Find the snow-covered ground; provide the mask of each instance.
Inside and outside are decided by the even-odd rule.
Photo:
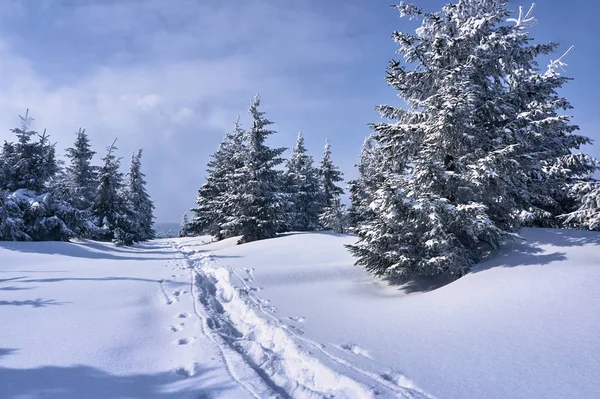
[[[163,239],[133,248],[120,248],[98,243],[0,243],[0,398],[179,398],[312,397],[361,398],[366,397],[506,399],[599,398],[600,386],[600,233],[528,228],[523,234],[529,241],[511,245],[461,279],[431,292],[422,291],[423,286],[391,287],[355,267],[343,245],[353,242],[353,237],[328,234],[290,234],[275,239],[235,246],[235,239],[205,245],[206,238]]]

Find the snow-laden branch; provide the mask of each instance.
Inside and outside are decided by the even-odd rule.
[[[566,72],[567,65],[563,60],[572,50],[575,46],[571,46],[561,57],[556,60],[551,60],[548,66],[548,72],[555,72],[559,68]]]
[[[517,19],[511,18],[507,19],[507,22],[515,22],[515,27],[520,28],[525,28],[533,26],[538,22],[532,15],[532,13],[535,7],[535,3],[532,3],[527,13],[523,16],[523,8],[521,5],[519,8],[519,15]]]

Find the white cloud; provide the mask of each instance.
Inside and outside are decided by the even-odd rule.
[[[206,161],[223,134],[240,114],[244,118],[247,104],[255,93],[260,91],[265,99],[265,110],[278,109],[281,114],[320,111],[331,105],[331,100],[319,93],[319,81],[335,80],[340,73],[335,67],[356,58],[357,52],[345,38],[343,26],[311,11],[303,2],[234,2],[178,0],[148,0],[115,2],[71,3],[71,8],[52,8],[46,34],[59,36],[61,30],[70,29],[86,41],[74,43],[73,53],[57,54],[56,62],[68,73],[63,80],[44,71],[49,60],[26,55],[11,41],[0,42],[0,139],[10,139],[9,129],[18,122],[17,116],[29,108],[39,130],[46,128],[61,149],[71,144],[74,132],[81,126],[89,133],[96,150],[100,153],[116,136],[125,161],[129,152],[139,147],[144,147],[144,164],[151,193],[156,201],[159,220],[178,219],[180,213],[189,206],[203,177]],[[87,66],[69,62],[79,52],[96,50],[106,57]],[[12,14],[26,19],[28,11],[17,2]],[[313,89],[301,76],[312,72]],[[296,126],[289,132],[290,140],[301,126]],[[10,38],[19,38],[13,31]]]

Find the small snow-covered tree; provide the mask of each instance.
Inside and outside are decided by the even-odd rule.
[[[324,206],[331,206],[335,197],[344,193],[343,189],[335,184],[342,181],[343,181],[343,175],[337,166],[334,165],[331,159],[331,147],[329,142],[327,139],[324,150],[324,153],[319,166],[319,176],[321,180],[321,186],[323,194]]]
[[[378,274],[404,277],[443,274],[460,277],[489,250],[497,247],[519,229],[527,212],[553,216],[557,211],[555,192],[566,189],[566,183],[574,172],[561,167],[565,158],[589,139],[572,134],[577,128],[569,124],[569,117],[557,114],[570,106],[555,92],[566,80],[557,73],[557,63],[552,63],[546,72],[539,72],[535,60],[538,55],[548,54],[556,48],[555,44],[532,44],[527,28],[536,21],[522,10],[516,19],[510,19],[505,0],[460,0],[443,7],[440,12],[424,13],[414,5],[401,3],[397,7],[401,15],[422,20],[415,34],[394,31],[393,36],[405,61],[391,61],[387,78],[388,84],[400,92],[408,107],[379,106],[380,114],[391,121],[373,124],[374,136],[383,154],[384,180],[379,183],[371,207],[375,216],[357,228],[359,242],[349,248],[357,258],[357,263]]]
[[[373,213],[370,207],[374,197],[374,192],[377,188],[377,184],[382,180],[384,171],[380,165],[380,159],[379,148],[373,144],[373,138],[369,135],[364,142],[361,151],[359,163],[357,164],[358,174],[357,178],[349,181],[348,188],[351,204],[348,211],[348,223],[350,228],[354,228],[364,222],[373,218]]]
[[[347,232],[348,220],[345,205],[341,203],[339,196],[335,196],[332,200],[331,205],[325,207],[323,211],[319,216],[319,221],[323,229],[336,233],[342,234]]]
[[[318,169],[313,166],[313,158],[308,154],[304,144],[304,138],[300,131],[298,136],[292,155],[287,162],[284,178],[285,186],[285,191],[288,196],[287,217],[289,230],[300,231],[312,231],[319,229],[319,216],[322,211],[322,195],[318,173]]]
[[[236,186],[233,193],[228,193],[224,199],[226,203],[231,205],[227,212],[226,221],[220,226],[231,235],[242,235],[239,244],[273,237],[281,230],[285,222],[283,209],[282,186],[282,173],[275,168],[283,162],[281,155],[286,148],[271,148],[267,146],[266,139],[276,131],[267,128],[274,123],[266,118],[263,111],[259,111],[260,98],[257,94],[248,109],[253,119],[253,124],[247,135],[247,141],[243,167],[236,172]]]
[[[232,214],[234,204],[229,201],[238,187],[239,171],[245,166],[246,146],[246,133],[241,127],[238,119],[233,130],[224,137],[215,153],[211,155],[212,159],[208,163],[206,182],[200,188],[195,201],[197,206],[191,210],[194,216],[189,222],[188,231],[191,235],[207,234],[212,235],[219,239],[226,238],[235,233],[220,226],[227,221],[227,215]]]
[[[45,131],[41,135],[30,129],[33,119],[29,115],[29,109],[24,116],[19,116],[22,126],[11,130],[18,138],[17,143],[5,142],[3,148],[1,160],[2,172],[4,188],[10,191],[21,189],[31,190],[38,193],[44,191],[47,187],[47,183],[55,176],[59,169],[55,154],[55,146],[49,142]],[[38,140],[34,141],[35,136]]]
[[[70,161],[64,172],[63,183],[64,188],[71,204],[78,209],[83,210],[87,210],[91,208],[95,199],[97,184],[97,168],[92,165],[91,161],[96,152],[91,149],[89,138],[84,129],[80,128],[76,134],[74,145],[66,150],[66,156]]]
[[[132,226],[132,242],[140,242],[149,240],[155,237],[155,233],[153,229],[154,219],[153,210],[154,212],[154,205],[146,189],[145,175],[141,170],[141,162],[142,150],[140,149],[137,153],[133,153],[131,158],[129,171],[126,176],[126,185],[124,191],[124,196],[126,200],[129,216],[129,220]]]
[[[188,218],[187,213],[187,212],[183,214],[183,216],[178,236],[181,237],[186,237],[190,236],[190,229],[189,231],[190,223]]]

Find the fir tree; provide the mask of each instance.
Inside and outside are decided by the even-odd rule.
[[[331,147],[329,142],[327,139],[325,146],[323,156],[319,166],[319,173],[323,195],[324,206],[328,207],[332,205],[334,198],[344,193],[343,189],[335,184],[336,183],[343,181],[343,175],[337,166],[334,165],[331,159]]]
[[[347,230],[347,216],[344,204],[341,203],[339,196],[335,196],[332,201],[331,205],[326,207],[319,217],[319,221],[321,225],[324,229],[332,232],[337,233],[344,234]]]
[[[348,182],[348,189],[350,196],[351,205],[348,211],[348,223],[351,228],[355,228],[364,222],[373,218],[373,213],[370,206],[374,198],[374,193],[377,188],[377,184],[383,179],[383,171],[380,166],[380,151],[379,147],[373,145],[373,138],[370,136],[365,139],[362,147],[359,162],[356,166],[358,171],[358,177]]]
[[[213,235],[218,239],[226,238],[235,233],[227,229],[222,229],[221,225],[227,221],[227,216],[233,213],[232,204],[229,200],[238,186],[239,172],[245,165],[246,147],[246,133],[241,127],[238,119],[233,130],[224,137],[208,164],[207,176],[206,181],[199,190],[195,201],[197,206],[191,210],[194,215],[188,226],[189,233],[194,235],[205,234]]]
[[[441,12],[424,13],[415,6],[402,3],[397,7],[402,16],[421,19],[422,23],[415,35],[395,31],[393,36],[406,63],[391,61],[386,80],[408,104],[409,109],[387,106],[378,107],[382,116],[393,121],[374,124],[375,138],[382,151],[385,177],[379,184],[372,205],[375,219],[366,221],[356,230],[360,241],[349,249],[357,258],[357,263],[380,275],[407,276],[444,274],[457,277],[462,275],[490,249],[496,248],[521,227],[523,212],[546,212],[555,205],[547,193],[563,190],[572,173],[562,166],[562,159],[588,140],[572,133],[577,128],[569,124],[569,117],[557,115],[558,110],[568,108],[568,102],[557,96],[556,91],[566,80],[557,74],[556,62],[544,73],[538,72],[535,56],[552,52],[557,46],[532,44],[526,28],[534,22],[530,11],[504,23],[509,14],[504,0],[461,1],[443,7]],[[560,173],[552,174],[553,167],[560,169]]]
[[[185,213],[184,213],[180,227],[180,230],[178,236],[181,237],[186,237],[190,236],[190,224],[187,216],[187,212]]]
[[[242,235],[239,244],[273,237],[281,230],[284,223],[281,174],[275,167],[283,162],[281,155],[285,150],[285,148],[272,149],[266,145],[266,138],[276,132],[267,128],[274,123],[265,117],[263,112],[259,111],[260,98],[257,94],[250,106],[249,111],[253,119],[252,127],[248,133],[244,163],[243,167],[235,172],[236,176],[237,187],[232,187],[235,191],[224,198],[225,202],[232,205],[228,210],[226,220],[221,227],[231,235]]]
[[[129,171],[126,177],[125,197],[127,202],[130,223],[132,224],[132,232],[133,236],[130,241],[136,242],[140,242],[149,240],[155,237],[155,233],[153,229],[154,219],[153,210],[154,212],[154,205],[146,189],[145,175],[141,170],[141,163],[142,149],[137,152],[132,154]]]
[[[114,240],[121,245],[131,245],[135,240],[134,229],[131,222],[129,210],[122,190],[124,185],[123,180],[123,174],[119,171],[120,167],[120,159],[114,153],[117,149],[116,140],[108,147],[106,155],[102,158],[103,164],[99,171],[97,194],[96,195],[96,201],[93,207],[93,212],[96,218],[98,225],[101,229],[101,233],[98,238],[109,241]]]
[[[0,190],[0,234],[2,239],[43,241],[44,240],[66,240],[77,235],[87,221],[84,215],[72,207],[60,197],[56,195],[54,185],[59,166],[55,156],[55,145],[50,143],[45,131],[40,135],[30,129],[33,120],[27,111],[24,117],[20,117],[22,126],[11,130],[17,136],[18,142],[5,142],[0,155],[0,167],[2,179]],[[32,140],[37,135],[38,141]]]
[[[290,230],[301,231],[312,231],[319,228],[319,215],[322,210],[322,198],[318,174],[318,170],[313,166],[313,160],[311,156],[307,154],[302,134],[300,131],[292,155],[288,161],[284,178],[285,184],[285,191],[288,195],[288,203],[287,212],[288,226]]]
[[[81,210],[87,210],[91,208],[94,202],[95,198],[97,182],[97,168],[91,165],[91,161],[96,152],[91,149],[89,139],[84,129],[80,128],[76,135],[76,139],[72,147],[66,149],[66,156],[69,160],[69,164],[66,168],[64,175],[64,188],[73,206]]]
[[[38,193],[43,191],[47,188],[46,184],[55,176],[59,169],[55,156],[55,145],[49,143],[45,130],[41,136],[36,131],[30,130],[33,119],[29,115],[29,109],[24,116],[19,116],[21,123],[21,127],[10,130],[17,136],[18,140],[16,143],[5,142],[3,148],[1,160],[2,172],[4,188],[10,191],[21,189],[27,189]],[[33,141],[34,136],[38,136],[38,141]]]

